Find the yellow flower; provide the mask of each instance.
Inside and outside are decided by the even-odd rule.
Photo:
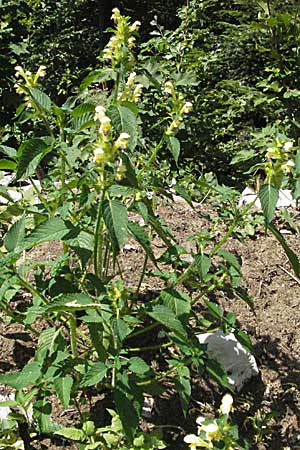
[[[292,172],[291,171],[292,169],[295,165],[294,161],[290,160],[289,159],[286,163],[281,166],[282,171],[286,173]]]
[[[136,75],[136,72],[133,72],[129,74],[126,84],[128,87],[132,87],[133,86]]]
[[[99,105],[100,106],[96,106],[95,111],[95,120],[99,120],[100,122],[105,116],[106,118],[105,109],[103,106]]]
[[[187,102],[183,105],[183,108],[182,109],[183,113],[187,114],[192,110],[192,106],[193,106],[191,102]]]
[[[288,152],[293,148],[293,142],[289,141],[288,141],[287,142],[286,141],[284,145],[284,149],[287,153]]]
[[[165,82],[164,88],[165,94],[169,95],[173,95],[174,93],[174,87],[172,82],[170,81],[166,81],[168,82]]]
[[[134,47],[136,39],[134,36],[132,36],[128,38],[128,47],[130,48]]]
[[[119,137],[115,143],[115,147],[117,148],[126,149],[128,145],[128,140],[130,139],[130,135],[129,134],[124,132],[125,133],[121,133]]]
[[[134,32],[138,30],[140,28],[141,24],[141,22],[140,21],[136,21],[130,26],[129,30],[130,32]]]
[[[209,448],[209,444],[205,442],[199,437],[193,434],[191,434],[184,437],[184,442],[185,442],[190,445],[189,446],[191,450],[195,450],[200,447]]]
[[[94,162],[98,164],[99,164],[103,163],[107,159],[104,151],[103,148],[99,147],[98,147],[94,149]]]
[[[233,399],[231,395],[230,394],[226,394],[222,399],[222,401],[220,407],[220,413],[228,415],[232,410],[233,408]]]
[[[111,129],[111,119],[109,117],[105,116],[100,119],[101,126],[100,124],[100,132],[106,137]]]
[[[113,15],[112,13],[111,20],[114,20],[116,22],[118,21],[121,15],[120,10],[117,8],[113,8],[112,11]]]
[[[222,434],[216,422],[214,421],[206,425],[202,424],[200,428],[200,429],[206,433],[206,437],[208,441],[216,440],[220,440],[222,436]]]
[[[135,103],[139,102],[141,98],[141,96],[143,85],[141,84],[137,84],[134,90],[133,95],[133,99]]]
[[[267,147],[266,157],[269,158],[274,158],[278,156],[278,152],[276,148],[270,147],[268,149]]]

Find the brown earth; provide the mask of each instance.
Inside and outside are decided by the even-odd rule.
[[[246,239],[244,243],[240,243],[237,239],[231,238],[226,245],[228,249],[241,256],[243,263],[243,272],[246,284],[254,300],[255,313],[241,300],[227,298],[222,295],[217,299],[226,311],[232,311],[236,313],[240,327],[250,335],[254,348],[254,352],[260,371],[260,376],[255,378],[234,397],[235,408],[234,419],[239,425],[241,435],[254,437],[252,424],[254,417],[259,425],[257,440],[251,448],[261,450],[268,449],[277,450],[300,449],[300,338],[299,334],[300,316],[300,284],[293,274],[283,249],[273,236],[265,235],[264,229],[258,228],[254,237]],[[199,415],[212,415],[217,409],[224,391],[212,381],[201,376],[193,378],[193,388],[189,416],[185,419],[179,412],[180,408],[176,395],[172,390],[171,386],[165,385],[165,394],[156,400],[149,418],[143,420],[142,428],[146,430],[157,426],[162,428],[169,443],[169,450],[187,449],[183,442],[183,436],[189,432],[195,432],[195,418]],[[7,323],[1,316],[0,331],[1,354],[0,361],[0,373],[22,368],[34,353],[35,340],[19,325]],[[178,201],[172,206],[165,205],[159,207],[159,213],[170,226],[180,243],[192,249],[193,245],[188,238],[207,227],[208,223],[201,214],[208,211],[207,206],[202,205],[192,209],[184,201]],[[124,250],[121,262],[125,271],[125,277],[129,285],[136,287],[143,263],[142,253],[136,243],[130,241]],[[74,409],[64,411],[54,402],[54,418],[62,423],[75,425],[78,419]],[[28,257],[35,259],[53,257],[60,249],[52,246],[44,246]],[[37,449],[56,449],[66,447],[61,443],[46,439],[33,445]],[[145,278],[142,288],[145,293],[161,288],[156,278]],[[299,252],[299,237],[287,230],[286,239],[295,252]],[[100,398],[95,397],[93,407],[96,414],[103,413],[103,405]],[[155,254],[160,255],[165,250],[157,237],[154,241]],[[267,414],[273,411],[277,416],[268,419]],[[74,450],[76,445],[67,447]]]

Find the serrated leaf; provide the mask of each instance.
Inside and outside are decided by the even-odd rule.
[[[205,281],[208,274],[209,270],[211,266],[211,258],[208,256],[204,254],[197,254],[195,257],[195,262],[202,281]]]
[[[30,248],[38,244],[48,241],[52,241],[61,240],[69,236],[73,230],[70,229],[62,219],[58,218],[50,218],[33,230],[31,234],[25,238],[23,245],[20,250],[25,250]]]
[[[101,381],[102,381],[104,377],[105,377],[107,372],[107,368],[105,364],[102,362],[96,362],[91,365],[89,369],[82,379],[80,385],[82,387],[86,387],[90,386],[95,385]]]
[[[272,219],[275,213],[275,211],[277,203],[279,196],[279,190],[273,186],[268,184],[264,184],[261,188],[259,192],[259,197],[262,207],[265,219],[267,223],[271,222]]]
[[[41,375],[41,368],[38,362],[29,363],[19,372],[4,374],[0,374],[0,383],[8,385],[13,388],[18,389],[16,390],[22,389],[30,385],[35,383],[35,382]]]
[[[205,303],[208,308],[210,313],[216,318],[218,319],[222,319],[224,313],[222,308],[217,304],[213,302],[206,300]]]
[[[120,135],[123,131],[129,134],[130,138],[128,142],[128,146],[131,151],[136,147],[138,134],[137,131],[137,121],[135,115],[133,111],[127,107],[121,106],[112,106],[106,111],[111,119],[114,128]]]
[[[129,232],[141,246],[145,251],[147,255],[155,265],[157,265],[156,260],[151,247],[151,242],[148,234],[143,227],[138,224],[134,222],[129,221],[127,225],[128,230]]]
[[[172,310],[176,316],[176,317],[180,317],[181,315],[188,314],[191,309],[191,300],[189,296],[183,292],[170,288],[165,290],[161,291],[159,298],[163,301],[164,305]]]
[[[12,251],[18,252],[19,248],[21,248],[22,245],[24,240],[25,234],[25,216],[23,215],[21,219],[13,224],[10,228],[6,234],[4,238],[4,244],[6,248],[9,252],[14,252]]]
[[[168,136],[167,140],[167,144],[170,151],[177,166],[179,156],[180,154],[180,142],[176,137],[172,136]]]
[[[208,373],[219,383],[225,387],[232,391],[232,387],[228,381],[228,378],[226,373],[224,369],[221,364],[220,364],[216,361],[212,359],[208,359],[205,364],[205,367]]]
[[[31,87],[31,88],[28,89],[31,96],[34,101],[39,107],[48,112],[51,110],[51,100],[49,96],[43,92],[36,88]]]
[[[18,149],[17,158],[17,163],[16,180],[19,180],[27,178],[34,174],[36,169],[38,165],[45,155],[51,151],[51,147],[46,144],[45,141],[39,138],[33,138],[22,143]]]
[[[253,352],[253,347],[251,341],[249,337],[246,333],[241,330],[237,329],[239,330],[235,330],[234,334],[237,339],[242,345],[244,347],[250,352]]]
[[[86,113],[95,113],[95,105],[91,103],[83,103],[74,108],[74,109],[71,114],[73,118],[79,117],[80,116]]]
[[[118,253],[124,244],[127,237],[127,232],[128,217],[127,210],[124,205],[115,199],[111,200],[105,200],[102,205],[102,215],[110,236],[115,253]]]
[[[45,354],[49,351],[49,356],[51,356],[55,350],[55,344],[56,340],[60,333],[60,330],[55,328],[56,327],[49,327],[42,331],[39,337],[38,342],[38,353]]]
[[[143,374],[147,373],[150,369],[150,367],[142,358],[138,357],[133,357],[129,359],[129,364],[128,369],[133,372],[137,374]]]
[[[99,303],[94,302],[92,298],[85,294],[79,293],[68,293],[60,295],[58,298],[51,299],[53,300],[47,305],[40,308],[41,311],[48,312],[71,311],[77,311],[84,310],[88,308],[95,308],[99,307]]]
[[[232,253],[226,250],[222,249],[218,251],[217,254],[218,255],[222,257],[233,267],[239,272],[240,272],[241,267],[240,262],[238,257]]]
[[[64,408],[66,408],[69,406],[71,394],[71,390],[73,385],[73,380],[71,376],[66,376],[64,377],[56,378],[54,381],[54,386],[60,400]]]
[[[114,80],[116,75],[115,71],[111,69],[102,69],[98,70],[95,70],[85,77],[81,83],[80,87],[80,91],[82,91],[88,88],[91,84],[96,83],[100,83],[109,80]]]
[[[186,331],[183,325],[180,320],[177,319],[175,313],[168,307],[161,305],[157,305],[152,307],[152,310],[148,312],[148,315],[165,326],[171,330],[176,332],[184,336],[186,335]]]

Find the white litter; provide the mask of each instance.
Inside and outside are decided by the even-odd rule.
[[[259,371],[254,356],[243,347],[237,340],[232,332],[226,335],[220,330],[212,333],[197,334],[200,344],[207,344],[207,353],[209,357],[220,363],[223,367],[227,374],[229,383],[238,391],[240,391],[246,382],[254,376],[258,375]]]
[[[250,187],[246,187],[241,194],[241,196],[238,205],[240,207],[251,204],[255,200],[254,207],[259,210],[262,210],[261,203],[254,190]],[[285,189],[280,189],[279,196],[276,207],[279,208],[286,208],[290,207],[295,208],[296,206],[296,201],[293,199],[291,190]]]

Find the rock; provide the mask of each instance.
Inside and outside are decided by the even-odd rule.
[[[227,336],[220,330],[212,333],[197,334],[200,344],[207,344],[207,352],[208,356],[220,363],[224,368],[228,376],[229,383],[238,391],[240,391],[246,382],[253,376],[258,375],[259,371],[254,356],[249,353],[237,340],[232,331]]]

